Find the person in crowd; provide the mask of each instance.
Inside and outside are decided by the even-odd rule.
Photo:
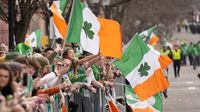
[[[16,91],[13,84],[13,74],[11,70],[8,65],[7,65],[3,63],[1,63],[0,66],[0,89],[1,95],[5,96],[3,97],[8,97],[9,95],[14,96],[14,92]]]
[[[198,55],[197,58],[197,65],[199,68],[200,64],[200,41],[198,41],[197,46]]]
[[[182,55],[181,57],[182,53],[181,50],[178,45],[174,45],[174,48],[172,50],[172,57],[173,61],[174,73],[175,78],[180,77],[180,71],[181,63],[181,59]]]
[[[167,46],[163,46],[163,49],[160,50],[161,55],[167,56],[171,58],[172,56],[172,54],[170,48]],[[167,68],[163,70],[163,71],[165,75],[166,79],[168,79],[169,67],[167,67]],[[163,91],[164,97],[167,98],[168,97],[167,93],[167,89]]]
[[[187,46],[184,42],[182,45],[181,43],[180,49],[181,47],[182,55],[182,63],[180,64],[184,65],[187,65],[186,61],[187,59]]]
[[[0,62],[3,62],[5,59],[6,55],[8,52],[8,48],[4,43],[0,43]]]
[[[198,45],[196,44],[194,44],[192,48],[191,54],[193,58],[194,62],[193,60],[192,66],[193,64],[193,69],[195,70],[199,60],[198,57]]]
[[[172,54],[171,50],[169,46],[163,46],[163,47],[160,51],[161,55],[167,56],[172,59]],[[168,75],[169,69],[167,66],[166,71],[166,75]]]
[[[187,49],[187,53],[189,58],[190,65],[193,65],[193,59],[194,61],[192,53],[193,46],[193,43],[191,42],[188,47]]]
[[[84,77],[88,79],[86,80],[91,80],[89,81],[94,82],[92,84],[100,86],[101,84],[95,81],[93,75],[94,74],[90,72],[92,72],[90,66],[96,61],[94,60],[98,60],[99,56],[98,58],[98,55],[92,55],[81,57],[81,59],[77,59],[77,57],[75,57],[75,54],[73,49],[72,48],[68,48],[63,54],[63,58],[67,59],[71,61],[71,73],[73,73],[75,77],[81,77],[81,73],[83,78],[84,78]],[[82,81],[84,82],[83,79]]]
[[[0,95],[1,99],[0,100],[2,101],[0,105],[3,105],[1,106],[3,110],[4,111],[6,112],[6,110],[9,111],[16,111],[16,110],[24,112],[23,111],[25,110],[18,104],[18,100],[15,99],[15,96],[16,88],[13,83],[14,82],[13,79],[13,75],[12,71],[8,65],[4,63],[1,63],[0,66]]]
[[[69,46],[62,54],[63,49],[62,49],[60,44],[56,44],[55,49],[49,48],[44,49],[42,48],[33,48],[33,53],[27,55],[14,52],[8,52],[3,44],[0,44],[0,101],[1,111],[4,112],[10,111],[15,112],[21,112],[52,111],[51,106],[52,102],[61,104],[60,109],[62,112],[66,112],[68,110],[66,104],[65,95],[70,95],[78,93],[82,93],[84,91],[89,91],[84,93],[83,97],[87,98],[90,92],[94,95],[101,90],[106,91],[106,89],[114,90],[114,78],[121,76],[120,71],[113,67],[111,63],[113,59],[109,57],[106,57],[98,55],[93,55],[89,53],[81,50],[78,44],[74,47],[74,49]],[[69,111],[76,111],[79,105],[78,105],[70,100],[69,107],[68,105]],[[12,104],[12,108],[7,108],[11,106]],[[58,97],[61,98],[59,101]],[[61,53],[63,57],[61,57]],[[6,104],[10,103],[10,105]]]

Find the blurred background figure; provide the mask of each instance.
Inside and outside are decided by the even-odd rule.
[[[172,56],[173,62],[174,72],[175,78],[180,77],[180,71],[181,63],[181,59],[182,55],[181,57],[182,53],[181,50],[178,45],[174,45],[174,48],[172,50]]]

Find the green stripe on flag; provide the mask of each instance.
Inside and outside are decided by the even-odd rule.
[[[143,106],[150,106],[152,107],[157,111],[155,112],[159,111],[157,112],[162,112],[163,107],[162,102],[162,98],[161,93],[157,93],[157,94],[151,97],[150,99],[146,100],[146,103],[143,102]],[[142,104],[142,100],[141,102],[138,97],[134,92],[132,89],[133,88],[129,85],[126,85],[125,87],[125,91],[126,101],[128,105],[134,105],[136,109],[137,107],[138,109],[137,104],[139,104],[141,105]]]
[[[39,29],[35,31],[35,33],[37,40],[37,47],[40,47],[41,45],[41,30]]]
[[[122,59],[120,60],[115,61],[113,64],[117,66],[121,71],[124,76],[126,76],[139,64],[142,60],[144,55],[150,50],[146,43],[143,41],[141,37],[138,34],[133,37],[134,38],[127,48],[126,49],[122,56]]]
[[[131,104],[129,105],[137,103],[139,100],[137,99],[139,99],[135,93],[134,92],[131,86],[130,85],[126,85],[125,88],[125,92],[126,100],[127,104]]]
[[[59,4],[60,2],[59,6],[60,5],[61,14],[63,15],[65,11],[65,9],[68,3],[68,0],[60,0]]]
[[[82,12],[85,7],[85,5],[84,4],[79,1],[81,0],[74,0],[72,10],[70,17],[69,24],[66,41],[69,42],[75,43],[79,43],[80,41],[81,29],[82,31],[83,25],[83,16]]]
[[[159,94],[154,95],[154,97],[156,100],[155,104],[152,106],[157,110],[162,111],[163,107],[162,102],[162,98],[161,93],[157,93]]]
[[[151,35],[155,30],[157,27],[158,26],[154,26],[146,30],[139,34],[145,41],[149,40]]]

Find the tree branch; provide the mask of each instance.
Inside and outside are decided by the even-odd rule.
[[[115,3],[109,5],[109,7],[116,7],[127,3],[133,0],[122,0],[122,1]]]
[[[8,16],[0,7],[0,19],[1,19],[6,22],[8,22]]]

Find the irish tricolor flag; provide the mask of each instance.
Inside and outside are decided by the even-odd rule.
[[[155,55],[159,56],[159,59],[158,59],[162,69],[166,69],[173,61],[167,56],[161,55],[160,52],[159,52],[152,47],[153,46],[148,45],[149,48],[153,51]]]
[[[93,54],[98,54],[99,52],[99,36],[98,34],[100,29],[100,25],[99,21],[98,21],[96,16],[92,13],[90,9],[83,4],[80,0],[72,0],[74,1],[73,4],[72,11],[70,16],[68,33],[67,34],[67,42],[74,43],[80,43],[81,47],[85,50]]]
[[[65,40],[67,31],[67,24],[65,20],[62,16],[63,11],[64,13],[64,8],[67,2],[67,0],[63,0],[59,1],[54,1],[50,8],[51,12],[52,10],[53,16],[53,23],[56,37],[57,37],[61,38]]]
[[[155,95],[147,99],[148,100],[140,101],[140,100],[136,94],[132,91],[132,87],[130,85],[126,85],[128,86],[125,86],[125,95],[127,104],[129,105],[132,110],[132,111],[137,112],[162,112],[163,107],[162,102],[162,97],[160,93],[158,93]]]
[[[156,45],[159,40],[159,38],[154,32],[157,26],[154,26],[146,30],[139,34],[143,39],[143,40],[147,42],[151,45]]]
[[[147,44],[143,41],[141,37],[137,34],[127,48],[123,54],[122,59],[114,62],[115,65],[120,69],[122,73],[129,82],[133,89],[133,90],[137,95],[141,101],[145,100],[150,97],[161,91],[165,90],[169,86],[168,82],[165,77],[161,68],[161,66],[158,60],[159,60],[159,55],[156,55],[155,52],[150,49]]]
[[[39,29],[37,30],[36,31],[31,33],[30,35],[25,38],[25,44],[26,44],[32,47],[40,47],[41,45],[41,30]]]
[[[105,97],[109,108],[109,112],[120,112],[120,111],[117,106],[113,98],[110,94],[111,93],[106,93]]]
[[[159,39],[159,37],[153,32],[150,37],[149,44],[152,45],[156,45],[158,43]]]

